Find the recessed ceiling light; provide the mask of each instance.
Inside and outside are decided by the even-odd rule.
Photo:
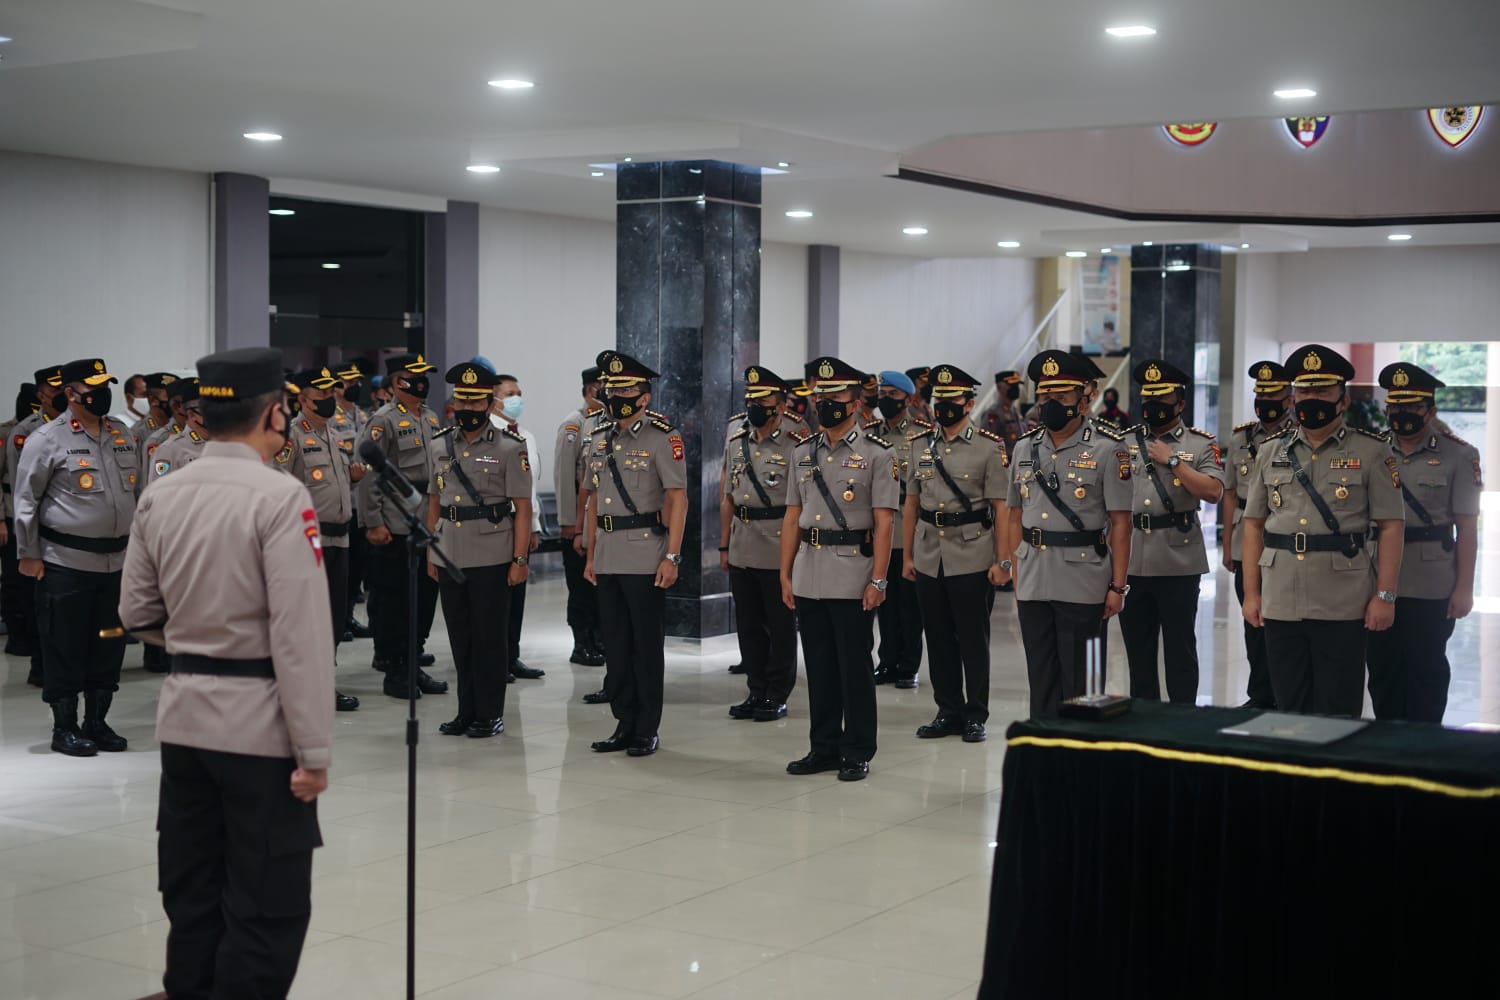
[[[341,269],[341,264],[334,262],[325,262],[321,264],[322,269],[334,270]]]
[[[805,219],[813,217],[813,212],[809,210],[790,210],[785,212],[786,217],[794,219]]]
[[[1191,265],[1182,262],[1178,262],[1167,265],[1165,269],[1166,271],[1177,272],[1183,272],[1192,270]]]
[[[605,172],[601,170],[591,171],[591,176],[596,178],[605,177]]]
[[[787,169],[791,166],[790,162],[784,161],[778,161],[777,167],[783,169]]]
[[[1399,233],[1388,234],[1387,239],[1391,241],[1407,241],[1413,239],[1412,234]]]
[[[1131,38],[1152,36],[1156,34],[1156,29],[1142,25],[1124,25],[1109,27],[1105,29],[1109,35],[1119,38]]]
[[[261,142],[273,142],[282,140],[283,136],[279,134],[271,132],[261,132],[248,132],[243,134],[243,138]]]
[[[1281,89],[1274,91],[1274,95],[1279,98],[1286,99],[1294,99],[1311,98],[1317,96],[1316,91],[1308,88],[1290,88],[1288,89]]]
[[[481,174],[492,174],[500,172],[500,166],[489,164],[471,164],[465,168],[470,172]]]
[[[1078,250],[1069,250],[1071,251],[1066,251],[1065,256],[1071,258],[1083,258],[1087,256],[1086,251]]]
[[[269,215],[282,217],[293,216],[296,214],[294,210],[285,208],[274,208],[269,210]]]
[[[506,78],[508,79],[497,79],[488,81],[489,85],[498,89],[507,90],[526,90],[534,88],[534,83],[526,80]]]
[[[4,44],[13,41],[12,37],[6,36],[0,36],[0,44]]]
[[[623,162],[628,163],[633,162],[633,157],[629,156],[625,156],[623,159]]]
[[[1152,246],[1155,244],[1150,240],[1146,240],[1142,242],[1142,246]]]
[[[914,226],[903,228],[903,234],[910,236],[922,236],[928,234],[928,229]]]
[[[1102,254],[1108,254],[1113,252],[1113,248],[1109,247],[1102,247],[1099,252]]]
[[[1249,249],[1251,246],[1251,244],[1247,242],[1247,243],[1240,243],[1240,249]]]
[[[1011,240],[1005,240],[997,242],[997,246],[1000,248],[1010,249],[1019,248],[1021,244],[1017,241]]]

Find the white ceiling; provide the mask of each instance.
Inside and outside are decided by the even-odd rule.
[[[1500,101],[1500,68],[1492,44],[1500,35],[1500,4],[1476,0],[1078,0],[1066,3],[1007,0],[557,0],[505,4],[488,0],[0,0],[0,81],[0,144],[11,149],[204,171],[233,170],[600,219],[613,218],[613,176],[593,180],[587,164],[629,156],[716,157],[769,166],[786,159],[794,168],[765,184],[765,238],[928,256],[1054,253],[1105,236],[1122,244],[1145,238],[1218,239],[1225,227],[1151,227],[888,179],[902,152],[949,135],[1283,115],[1290,109],[1270,92],[1288,84],[1314,87],[1320,113]],[[1308,228],[1261,235],[1316,246],[1384,244],[1384,231]],[[1434,226],[1414,229],[1421,242],[1500,242],[1500,227]],[[1154,39],[1121,42],[1102,33],[1114,23],[1149,23],[1161,31]],[[497,76],[536,80],[532,91],[503,93],[484,84]],[[498,176],[469,175],[462,167],[478,160],[502,163]],[[260,129],[281,132],[285,142],[248,143],[240,133]],[[787,208],[811,208],[811,220],[785,220]],[[916,223],[932,231],[918,240],[899,231]],[[1006,237],[1023,241],[1018,252],[994,248]]]

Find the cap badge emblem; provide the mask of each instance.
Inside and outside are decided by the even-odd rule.
[[[1262,365],[1257,374],[1257,377],[1262,381],[1268,381],[1272,379],[1273,373],[1268,365]]]
[[[624,367],[623,363],[617,356],[611,359],[609,366],[610,373],[618,375],[623,371]]]
[[[473,385],[477,383],[478,379],[477,373],[472,367],[468,367],[462,372],[461,381],[466,385]]]
[[[1397,369],[1392,376],[1392,385],[1397,388],[1406,387],[1409,383],[1409,376],[1405,373],[1404,369]]]
[[[747,383],[753,385],[759,383],[760,379],[760,374],[758,370],[752,367],[747,374]]]
[[[834,373],[834,369],[830,361],[824,360],[819,367],[818,372],[820,378],[829,379],[833,377]]]
[[[1043,363],[1041,369],[1043,375],[1049,377],[1056,376],[1060,371],[1060,366],[1055,358],[1049,356]]]
[[[1161,370],[1153,363],[1145,371],[1145,378],[1147,382],[1157,382],[1161,380],[1162,376]]]
[[[941,368],[938,373],[938,381],[940,384],[947,385],[952,383],[953,379],[951,371],[946,368]]]
[[[1305,357],[1303,364],[1304,370],[1314,372],[1321,370],[1322,366],[1322,360],[1316,352],[1308,352]]]

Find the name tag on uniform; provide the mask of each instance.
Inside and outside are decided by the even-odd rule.
[[[799,459],[798,464],[800,466],[811,467],[815,465],[813,459],[809,456]]]
[[[1362,468],[1360,458],[1331,458],[1329,465],[1330,470],[1358,470]]]
[[[929,458],[923,458],[918,460],[918,468],[928,468],[933,466],[933,461]]]
[[[1032,459],[1018,459],[1015,464],[1019,467],[1031,467],[1034,463]]]

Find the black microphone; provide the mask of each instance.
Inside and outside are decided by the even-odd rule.
[[[375,442],[367,440],[359,446],[360,458],[376,473],[378,478],[392,488],[401,500],[412,505],[421,501],[422,495],[400,471],[397,467],[391,464],[382,450]]]

